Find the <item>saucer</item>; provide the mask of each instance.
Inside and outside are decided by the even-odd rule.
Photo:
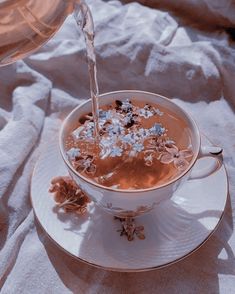
[[[80,216],[73,213],[66,213],[58,209],[52,195],[48,191],[51,179],[56,176],[69,175],[60,154],[57,142],[51,142],[47,150],[42,154],[37,163],[32,177],[31,190],[31,201],[37,219],[47,234],[59,247],[79,260],[94,266],[109,270],[118,271],[135,272],[156,269],[176,262],[187,256],[204,244],[215,230],[222,218],[227,198],[227,176],[224,166],[208,177],[198,180],[188,180],[174,195],[171,199],[162,203],[149,213],[136,219],[136,225],[144,225],[145,240],[141,240],[137,238],[130,242],[117,231],[121,228],[120,222],[93,204],[89,205],[88,212],[84,215]],[[205,158],[198,161],[195,165],[194,169],[206,167],[212,159]]]

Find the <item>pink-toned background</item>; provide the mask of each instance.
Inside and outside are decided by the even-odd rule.
[[[69,18],[55,37],[38,52],[22,62],[0,69],[0,283],[1,293],[146,293],[234,293],[235,285],[235,235],[233,231],[235,201],[235,43],[231,38],[232,29],[225,31],[222,27],[235,28],[235,2],[226,0],[216,1],[209,0],[199,1],[141,1],[155,7],[148,8],[135,2],[124,4],[118,1],[89,0],[94,14],[97,35],[96,42],[100,87],[101,92],[120,89],[140,89],[159,93],[168,96],[185,109],[194,117],[202,131],[215,143],[224,147],[224,161],[228,171],[230,187],[230,196],[223,221],[215,234],[204,246],[190,257],[165,269],[144,273],[112,273],[94,268],[76,261],[59,250],[45,235],[35,222],[29,198],[30,180],[34,165],[41,151],[52,136],[56,136],[62,119],[67,112],[89,96],[88,78],[83,37],[77,33],[73,19]]]

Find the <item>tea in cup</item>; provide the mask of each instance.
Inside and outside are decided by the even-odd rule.
[[[97,205],[116,216],[121,217],[134,217],[150,211],[163,200],[169,199],[183,182],[189,178],[196,160],[203,156],[217,157],[215,164],[202,171],[198,171],[193,176],[198,178],[206,176],[215,171],[221,163],[220,155],[223,150],[219,147],[201,147],[199,130],[194,121],[186,112],[170,100],[160,95],[141,91],[118,91],[104,94],[99,96],[99,138],[94,137],[94,122],[91,110],[91,101],[89,100],[73,110],[64,121],[60,133],[60,150],[72,178],[81,188]]]

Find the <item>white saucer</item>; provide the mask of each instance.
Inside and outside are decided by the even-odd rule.
[[[136,237],[134,241],[129,242],[125,236],[121,236],[117,231],[120,227],[120,222],[94,205],[90,205],[88,213],[83,216],[78,216],[72,213],[66,213],[57,210],[53,197],[48,191],[51,179],[56,176],[68,174],[60,155],[57,142],[50,144],[48,149],[40,158],[37,164],[32,178],[31,191],[31,199],[36,217],[48,235],[64,250],[80,260],[95,266],[116,271],[144,271],[159,268],[176,262],[198,249],[210,236],[216,228],[222,218],[227,198],[227,178],[224,165],[212,175],[201,180],[190,180],[176,193],[172,199],[163,203],[149,214],[136,219],[136,225],[145,225],[145,240],[140,240]],[[194,168],[208,164],[208,159],[202,159]]]

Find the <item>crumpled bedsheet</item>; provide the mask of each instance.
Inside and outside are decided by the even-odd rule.
[[[34,217],[30,201],[30,184],[33,168],[42,150],[46,148],[51,138],[57,134],[62,120],[69,111],[89,97],[89,83],[83,36],[76,27],[72,16],[68,18],[58,33],[43,47],[25,60],[0,69],[0,286],[2,294],[29,293],[195,293],[234,293],[235,281],[235,235],[233,231],[235,200],[235,43],[222,27],[234,24],[234,1],[180,1],[183,9],[198,11],[202,2],[208,6],[223,5],[214,15],[216,20],[221,24],[220,28],[214,27],[209,30],[196,28],[189,20],[185,22],[182,13],[175,16],[173,1],[165,1],[165,9],[150,8],[135,2],[127,4],[116,1],[89,0],[93,12],[96,29],[96,46],[100,92],[105,92],[123,89],[136,89],[154,92],[167,96],[191,114],[199,125],[200,129],[210,140],[224,149],[224,160],[229,180],[229,199],[222,222],[216,232],[202,248],[192,255],[178,263],[162,269],[144,273],[120,273],[97,269],[77,261],[56,247],[39,226]],[[213,10],[205,8],[204,18]],[[170,5],[170,13],[166,12]],[[146,5],[148,1],[141,2]]]

